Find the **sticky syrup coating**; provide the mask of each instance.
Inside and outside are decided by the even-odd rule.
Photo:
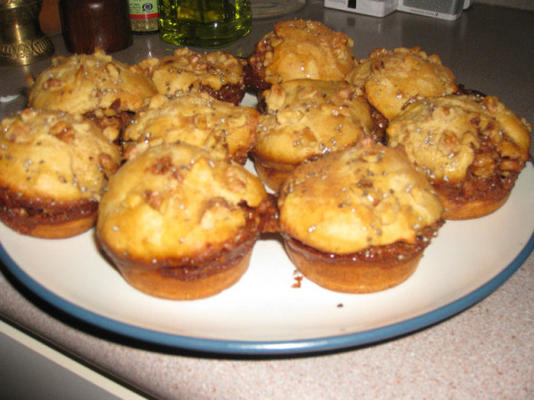
[[[438,55],[429,55],[417,47],[411,49],[402,47],[391,50],[380,48],[371,52],[368,58],[360,60],[354,68],[347,76],[347,81],[362,88],[370,103],[389,120],[399,113],[404,104],[418,97],[440,96],[454,93],[458,90],[455,76],[449,68],[443,65]]]
[[[108,179],[120,166],[120,153],[118,148],[107,140],[98,126],[78,115],[74,116],[63,112],[27,109],[1,121],[0,146],[0,219],[8,226],[20,233],[32,236],[46,238],[65,238],[79,234],[91,228],[95,223],[98,204],[105,189]]]
[[[155,146],[124,164],[112,179],[100,205],[97,226],[98,237],[113,253],[150,263],[152,259],[157,260],[206,257],[206,253],[214,254],[232,243],[238,234],[247,227],[248,209],[258,207],[267,195],[259,179],[247,171],[240,165],[218,157],[207,151],[184,143]]]
[[[326,253],[345,254],[355,253],[370,246],[388,245],[398,241],[413,243],[421,229],[438,221],[442,213],[442,204],[423,174],[417,172],[405,156],[397,150],[388,148],[369,139],[365,139],[359,145],[340,152],[330,154],[316,161],[304,163],[295,170],[283,185],[279,199],[281,231],[310,247]]]
[[[205,91],[217,99],[237,104],[242,100],[245,92],[245,76],[244,67],[246,61],[223,51],[199,52],[186,48],[179,48],[172,55],[159,58],[151,58],[141,61],[138,65],[153,81],[159,93],[172,97],[178,94],[192,92]]]
[[[300,79],[273,86],[262,94],[266,107],[266,113],[262,116],[254,152],[265,159],[293,164],[298,164],[308,158],[344,148],[354,144],[362,137],[369,134],[373,128],[369,105],[358,90],[349,83]]]
[[[391,147],[399,146],[403,148],[411,162],[424,173],[440,195],[446,208],[445,216],[449,219],[463,219],[480,217],[494,211],[504,204],[520,172],[529,158],[530,134],[530,126],[523,120],[517,117],[495,96],[459,95],[450,95],[420,100],[408,105],[398,116],[391,121],[387,129],[388,142]]]
[[[254,74],[269,85],[295,79],[313,79],[342,81],[354,65],[354,56],[351,49],[354,43],[352,39],[344,33],[334,31],[321,22],[296,19],[275,23],[273,31],[265,35],[256,45],[254,54],[248,60]]]
[[[78,115],[72,115],[55,111],[26,109],[16,115],[5,118],[1,123],[0,148],[0,181],[2,186],[28,197],[40,197],[64,201],[83,199],[100,200],[109,176],[118,168],[120,161],[119,149],[107,140],[96,125]]]
[[[262,93],[261,100],[265,105],[265,113],[261,115],[257,131],[257,139],[252,153],[258,173],[270,188],[277,191],[286,175],[303,161],[324,155],[329,152],[337,151],[356,144],[362,137],[371,135],[374,127],[369,104],[358,89],[348,83],[305,79],[300,79],[277,84]]]
[[[481,97],[465,95],[452,95],[421,100],[407,106],[405,110],[391,121],[387,129],[388,144],[393,147],[399,145],[403,146],[410,160],[418,165],[431,180],[438,181],[455,182],[465,179],[469,169],[477,159],[476,150],[481,147],[483,137],[488,137],[499,156],[507,159],[501,167],[517,163],[522,167],[527,159],[530,142],[530,126],[514,115],[500,100],[492,96]],[[479,173],[490,173],[499,166],[492,160],[481,160],[482,154],[476,162]]]
[[[67,57],[57,56],[52,59],[52,65],[39,74],[30,89],[29,96],[29,106],[34,108],[65,111],[75,114],[82,114],[102,109],[113,109],[119,111],[136,111],[145,105],[147,100],[158,92],[151,80],[138,67],[127,65],[115,59],[100,49],[96,49],[93,54],[75,54]]]
[[[189,93],[170,99],[162,95],[153,96],[148,107],[137,113],[130,124],[125,130],[123,135],[125,154],[126,159],[134,157],[148,148],[163,143],[171,143],[179,141],[205,148],[223,155],[227,155],[234,161],[244,164],[247,158],[248,153],[255,143],[256,135],[256,127],[259,121],[259,112],[253,108],[235,105],[215,99],[205,93]]]

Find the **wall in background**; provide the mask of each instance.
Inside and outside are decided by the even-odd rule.
[[[473,3],[481,3],[511,7],[523,9],[528,10],[534,10],[534,0],[472,0]]]

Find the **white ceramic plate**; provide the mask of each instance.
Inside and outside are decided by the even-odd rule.
[[[448,221],[428,248],[417,270],[407,281],[396,287],[382,292],[362,295],[340,294],[323,289],[304,279],[300,288],[295,288],[295,271],[279,241],[273,238],[262,238],[255,246],[249,270],[238,283],[220,294],[207,299],[192,301],[171,301],[150,297],[129,286],[96,249],[93,230],[72,239],[58,240],[38,239],[20,235],[1,224],[0,231],[2,246],[0,256],[8,268],[19,280],[40,297],[73,316],[102,328],[125,336],[163,345],[208,352],[242,354],[288,354],[322,351],[364,345],[411,332],[426,327],[463,310],[490,294],[518,269],[534,248],[534,168],[530,162],[521,174],[507,203],[494,214],[480,219],[464,221]]]

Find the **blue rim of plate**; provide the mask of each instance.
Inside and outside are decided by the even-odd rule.
[[[514,274],[534,250],[534,231],[528,241],[511,263],[494,277],[470,293],[432,311],[400,322],[373,329],[335,336],[282,341],[240,341],[211,339],[192,337],[151,330],[120,322],[87,310],[60,297],[47,289],[32,278],[15,263],[0,243],[0,256],[9,271],[27,288],[42,299],[70,315],[104,330],[149,343],[205,353],[241,355],[293,355],[309,353],[316,353],[353,348],[376,343],[411,333],[433,325],[463,311],[488,296]]]

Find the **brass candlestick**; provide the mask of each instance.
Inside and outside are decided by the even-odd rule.
[[[41,7],[42,0],[0,0],[0,65],[27,65],[48,57],[54,52],[54,47],[49,38],[44,35],[39,26],[39,14]]]

